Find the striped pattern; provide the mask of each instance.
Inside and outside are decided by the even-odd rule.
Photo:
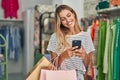
[[[90,52],[95,50],[94,47],[92,40],[89,33],[87,32],[80,32],[80,33],[73,35],[72,35],[67,38],[68,43],[69,42],[71,48],[72,46],[72,41],[75,40],[81,40],[82,41],[82,45],[84,48],[87,54],[90,53]],[[74,56],[68,59],[65,59],[61,65],[60,69],[65,69],[63,70],[70,69],[76,69],[81,71],[84,72],[86,71],[85,67],[81,58],[77,56]],[[58,54],[57,49],[56,51],[57,45],[57,40],[55,32],[54,34],[52,34],[50,39],[49,42],[47,49],[49,51],[50,51],[54,52]]]

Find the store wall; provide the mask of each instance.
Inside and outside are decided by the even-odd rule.
[[[64,4],[69,5],[71,7],[76,11],[78,18],[79,21],[83,16],[84,18],[84,0],[53,0],[53,6],[56,6],[57,3],[57,5]]]
[[[55,5],[59,5],[62,4],[63,0],[53,0],[52,4],[55,8],[57,6]]]
[[[53,0],[53,5],[54,7],[57,3],[57,5],[64,4],[66,4],[72,6],[75,10],[77,12],[78,18],[79,19],[82,17],[90,17],[94,15],[97,15],[96,9],[95,8],[98,3],[100,0]]]
[[[24,11],[29,8],[33,8],[36,4],[52,4],[52,0],[22,0],[22,6],[21,4],[22,10],[23,11]],[[26,4],[27,4],[27,5],[26,6]]]
[[[84,18],[84,0],[63,0],[63,4],[66,4],[70,6],[76,11],[78,18],[78,20],[82,18],[83,16]]]
[[[95,8],[98,3],[100,0],[84,0],[84,17],[90,17],[96,15],[97,15],[96,9]]]

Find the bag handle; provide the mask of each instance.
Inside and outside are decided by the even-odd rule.
[[[52,60],[48,60],[52,63],[49,64],[53,67],[50,69],[54,70],[57,70],[58,68],[58,60],[59,56],[55,56],[57,57],[50,59]]]

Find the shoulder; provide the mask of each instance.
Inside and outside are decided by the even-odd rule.
[[[77,34],[71,36],[73,37],[76,37],[81,36],[86,37],[90,36],[89,32],[82,31]]]
[[[84,38],[90,38],[91,37],[89,32],[85,31],[81,31],[83,32],[80,32],[80,35]]]
[[[56,38],[56,33],[53,33],[51,36],[51,38]]]
[[[52,37],[56,37],[56,33],[54,33],[50,36]]]
[[[89,32],[85,31],[79,32],[83,35],[90,35]]]
[[[50,38],[50,41],[56,41],[57,40],[56,33],[53,33]]]
[[[86,31],[83,31],[82,33],[83,37],[87,40],[90,40],[91,38],[90,33]]]

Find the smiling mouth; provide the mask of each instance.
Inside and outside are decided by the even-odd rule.
[[[67,25],[71,25],[72,23],[73,22],[68,22]]]

